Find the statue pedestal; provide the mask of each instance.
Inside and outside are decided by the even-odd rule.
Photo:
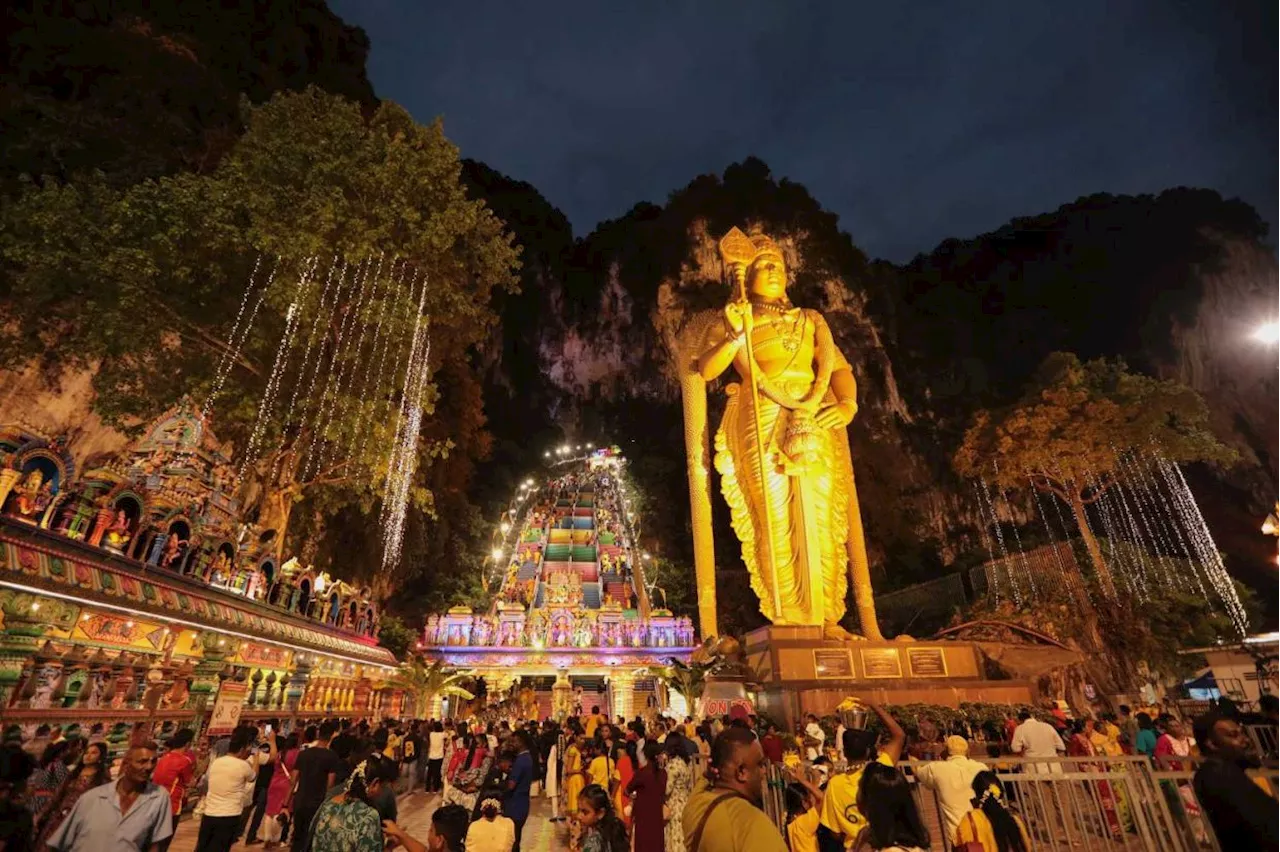
[[[758,681],[757,703],[761,711],[794,731],[809,712],[819,716],[834,714],[837,706],[850,695],[880,704],[926,703],[957,707],[963,702],[1030,704],[1034,691],[1030,680],[992,680],[985,678],[978,648],[972,643],[957,641],[840,641],[823,639],[821,627],[771,625],[748,633],[744,642],[747,660]]]

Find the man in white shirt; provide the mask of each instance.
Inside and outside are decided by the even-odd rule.
[[[812,762],[822,755],[825,742],[825,734],[818,721],[817,716],[810,713],[807,717],[807,723],[805,728],[806,744],[806,755],[808,760]]]
[[[921,786],[935,792],[942,810],[947,838],[955,838],[957,827],[965,814],[971,810],[971,802],[974,797],[972,786],[973,780],[978,773],[987,769],[986,765],[968,757],[969,744],[963,737],[953,735],[946,738],[945,743],[947,755],[945,760],[925,762],[912,761],[912,769]]]
[[[204,814],[201,820],[196,848],[200,852],[230,852],[241,827],[241,816],[251,799],[256,773],[255,765],[247,760],[257,737],[257,729],[242,725],[232,732],[227,754],[214,760],[208,771],[208,792],[204,801]]]
[[[440,721],[436,720],[432,722],[430,731],[428,735],[427,772],[426,786],[428,792],[440,792],[442,788],[442,768],[444,761],[447,736]]]
[[[1029,711],[1025,710],[1019,714],[1020,723],[1014,731],[1010,748],[1016,754],[1032,758],[1053,758],[1065,752],[1065,744],[1052,725],[1034,718]],[[1026,769],[1032,772],[1058,774],[1062,772],[1061,764],[1055,763],[1028,764]]]

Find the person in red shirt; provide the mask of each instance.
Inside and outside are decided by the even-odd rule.
[[[767,724],[765,736],[760,739],[762,749],[767,760],[773,763],[781,764],[783,760],[783,741],[778,735],[776,726],[772,724]]]
[[[194,732],[185,728],[178,731],[168,742],[169,750],[158,760],[152,776],[152,782],[168,791],[170,796],[173,831],[176,835],[178,817],[182,809],[187,791],[193,783],[197,759],[190,747]],[[158,844],[158,852],[167,852],[172,836]]]

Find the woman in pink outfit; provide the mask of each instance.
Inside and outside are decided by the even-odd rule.
[[[261,830],[267,849],[274,849],[285,839],[284,828],[280,817],[292,786],[297,758],[299,753],[296,734],[291,734],[282,741],[278,738],[278,753],[276,767],[268,786],[265,810],[265,819]]]

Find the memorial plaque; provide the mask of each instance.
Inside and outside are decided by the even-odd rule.
[[[814,665],[816,677],[820,679],[854,679],[854,672],[852,656],[849,649],[814,649],[813,653]]]
[[[947,677],[947,669],[944,651],[942,648],[907,648],[907,654],[909,667],[912,677],[928,678]]]
[[[866,679],[878,679],[901,678],[902,674],[901,658],[896,648],[865,648],[860,650],[862,665]]]

